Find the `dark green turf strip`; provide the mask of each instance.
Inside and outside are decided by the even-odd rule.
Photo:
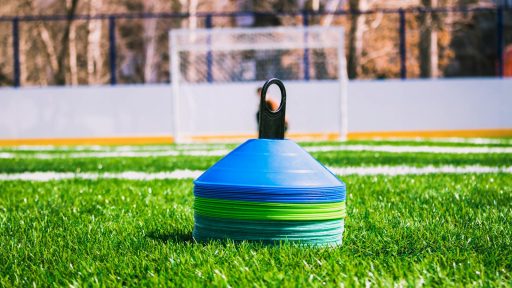
[[[93,171],[101,172],[102,171],[142,171],[147,172],[170,171],[178,169],[205,170],[217,162],[221,157],[201,157],[179,156],[171,156],[167,157],[155,157],[133,158],[92,158],[70,159],[0,159],[0,172],[7,172],[46,171],[68,172]]]
[[[77,172],[84,171],[138,171],[149,172],[170,171],[178,169],[205,170],[218,161],[221,157],[168,156],[168,157],[122,158],[98,158],[64,159],[0,159],[0,173],[8,173],[34,171]],[[312,155],[324,165],[337,167],[348,166],[391,165],[402,165],[421,166],[432,165],[436,166],[445,165],[472,165],[495,166],[512,166],[512,154],[440,154],[416,153],[359,152],[344,151],[340,152],[332,152],[312,153]]]

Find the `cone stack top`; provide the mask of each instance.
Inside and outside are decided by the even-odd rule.
[[[286,139],[281,140],[267,139],[253,139],[245,142],[218,162],[199,177],[195,182],[196,185],[223,185],[246,186],[272,187],[281,188],[323,188],[345,186],[342,182],[298,145],[294,142]]]
[[[284,139],[286,102],[286,89],[280,80],[274,78],[267,81],[262,88],[260,102],[259,139],[251,139],[242,144],[201,175],[194,183],[201,186],[206,185],[222,185],[280,188],[302,188],[306,189],[319,188],[338,188],[346,185],[342,182],[327,169],[293,141]],[[266,93],[271,84],[276,84],[281,92],[281,102],[279,108],[273,112],[266,104]]]

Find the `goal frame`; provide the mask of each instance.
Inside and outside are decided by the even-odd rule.
[[[344,28],[341,26],[280,26],[278,27],[250,28],[201,28],[191,29],[187,28],[173,29],[169,31],[169,44],[171,91],[172,114],[172,133],[175,143],[181,143],[185,140],[180,130],[181,112],[179,108],[182,101],[182,96],[180,90],[181,77],[179,53],[183,51],[205,52],[224,51],[260,50],[293,49],[303,49],[336,48],[338,60],[338,75],[337,80],[339,87],[338,103],[339,139],[341,142],[347,140],[348,130],[348,84],[347,63],[345,52]],[[183,36],[193,37],[206,35],[209,40],[214,35],[242,33],[249,34],[280,32],[291,31],[304,33],[304,40],[309,32],[319,32],[327,30],[334,30],[339,36],[339,42],[336,46],[320,45],[305,40],[300,43],[294,42],[277,42],[258,44],[252,43],[249,45],[244,43],[236,45],[231,44],[223,45],[216,42],[205,45],[192,44],[184,45],[178,43],[178,37]]]

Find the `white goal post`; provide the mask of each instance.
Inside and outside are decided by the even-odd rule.
[[[344,29],[339,26],[334,27],[314,26],[302,27],[298,26],[289,27],[188,29],[174,29],[169,32],[170,75],[172,88],[173,136],[176,142],[231,140],[254,137],[256,133],[255,111],[258,101],[255,88],[260,87],[269,78],[279,78],[285,83],[288,98],[287,109],[290,125],[287,138],[346,140],[348,127],[347,90],[348,83],[344,43]]]

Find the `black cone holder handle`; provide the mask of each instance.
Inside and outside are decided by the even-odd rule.
[[[265,82],[262,88],[261,95],[259,112],[259,139],[284,139],[285,127],[286,94],[286,90],[282,81],[276,78],[272,78]],[[271,110],[266,103],[266,96],[268,88],[271,84],[276,84],[279,88],[281,92],[281,101],[279,107],[275,112]]]

